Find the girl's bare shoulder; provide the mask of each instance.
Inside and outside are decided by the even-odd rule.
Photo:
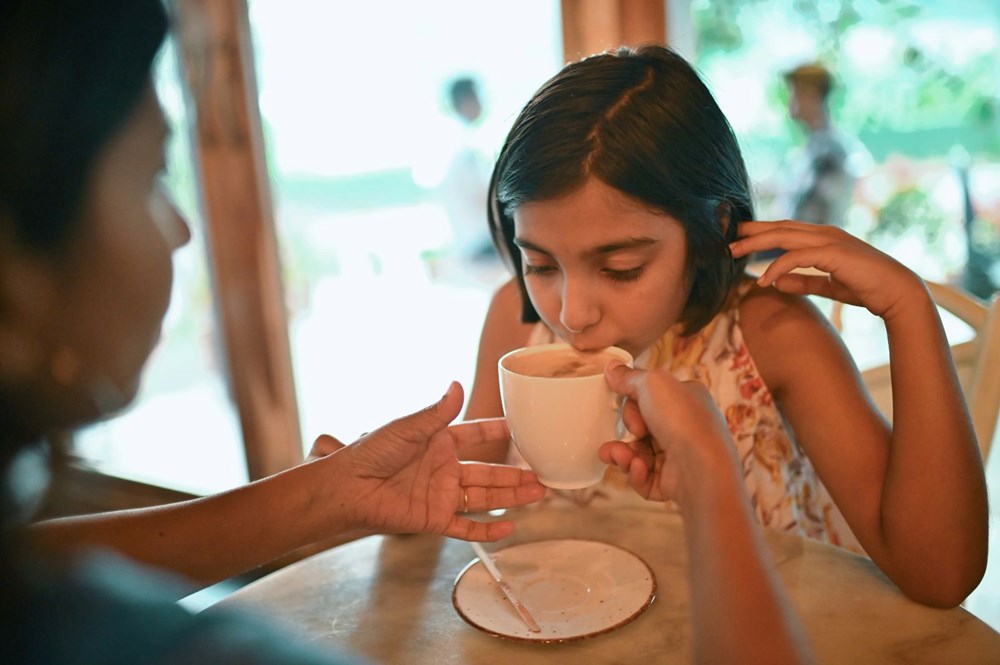
[[[828,321],[816,305],[805,296],[783,293],[772,287],[761,287],[754,282],[739,301],[739,313],[741,322],[744,328],[755,328],[766,327],[774,330],[806,324],[826,325]]]
[[[828,319],[810,299],[804,296],[782,293],[773,287],[761,287],[754,284],[739,302],[740,324],[744,339],[758,369],[773,392],[778,393],[798,377],[824,364],[828,367],[849,361],[849,356],[838,333]]]
[[[522,306],[522,298],[520,289],[516,280],[511,279],[499,287],[493,295],[484,323],[482,341],[484,347],[488,346],[495,358],[510,350],[524,346],[535,324],[521,322]]]
[[[467,405],[465,419],[492,417],[503,415],[498,383],[497,363],[500,357],[509,351],[523,346],[527,343],[533,324],[521,323],[521,296],[517,281],[511,280],[499,288],[495,293],[490,304],[480,338],[474,381]],[[492,451],[482,458],[488,461],[502,461],[504,451]]]

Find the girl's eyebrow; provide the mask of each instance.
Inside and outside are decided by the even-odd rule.
[[[585,253],[589,255],[596,256],[614,253],[620,251],[640,248],[652,245],[659,242],[657,239],[649,237],[635,237],[620,241],[598,246]]]
[[[519,237],[513,238],[513,243],[520,248],[551,256],[550,252],[535,244],[529,241]]]
[[[595,257],[609,254],[625,250],[635,249],[652,245],[658,243],[660,240],[650,237],[635,237],[619,241],[597,246],[584,252],[583,255],[589,257]],[[530,241],[516,236],[513,241],[516,246],[550,256],[551,252],[535,244]]]

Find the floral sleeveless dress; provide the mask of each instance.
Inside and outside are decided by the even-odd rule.
[[[863,550],[817,475],[810,461],[792,437],[749,353],[740,326],[738,304],[753,283],[748,280],[740,285],[728,306],[703,328],[691,336],[680,336],[680,326],[675,326],[634,362],[636,368],[667,367],[678,379],[699,381],[705,385],[728,423],[741,461],[746,488],[757,519],[766,528],[792,532],[864,554]],[[629,488],[624,473],[609,467],[603,481],[595,486],[579,490],[549,490],[541,506],[568,502],[581,506],[622,506],[648,508],[659,505],[645,500]],[[551,343],[557,338],[544,324],[538,323],[531,333],[527,345]],[[525,465],[515,447],[511,446],[508,462]]]

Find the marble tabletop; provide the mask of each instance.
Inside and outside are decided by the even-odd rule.
[[[554,663],[688,663],[692,655],[690,612],[682,522],[678,514],[660,506],[655,509],[619,509],[604,511],[585,508],[529,509],[508,513],[519,529],[512,537],[486,547],[492,551],[518,543],[570,538],[604,541],[638,554],[656,574],[656,597],[649,609],[625,626],[596,637],[559,644],[526,643],[492,636],[465,622],[452,605],[452,592],[458,574],[476,557],[467,543],[429,535],[372,536],[328,550],[288,566],[237,591],[207,611],[223,608],[255,611],[278,621],[301,640],[353,652],[377,663],[435,664]],[[962,608],[943,610],[926,607],[909,600],[866,559],[812,540],[770,531],[766,533],[766,544],[820,663],[1000,663],[1000,634]]]

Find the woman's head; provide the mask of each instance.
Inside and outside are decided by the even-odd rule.
[[[47,0],[6,0],[0,3],[0,196],[0,419],[1,439],[21,440],[101,416],[101,409],[123,405],[135,395],[139,372],[154,344],[169,298],[171,278],[170,254],[188,231],[157,192],[157,177],[163,166],[164,120],[151,85],[151,67],[168,27],[161,0],[93,0],[86,2]]]
[[[678,317],[689,333],[701,327],[720,309],[745,262],[732,260],[727,244],[736,237],[736,223],[753,217],[749,182],[736,137],[710,92],[690,65],[674,52],[662,47],[642,47],[593,56],[567,66],[540,89],[517,117],[498,158],[491,185],[490,224],[495,242],[521,282],[526,322],[549,318],[535,308],[531,279],[525,282],[522,251],[516,243],[518,213],[535,204],[565,200],[593,181],[623,196],[620,203],[643,209],[681,227],[686,249],[681,253],[684,294]],[[573,220],[564,220],[569,232]]]

